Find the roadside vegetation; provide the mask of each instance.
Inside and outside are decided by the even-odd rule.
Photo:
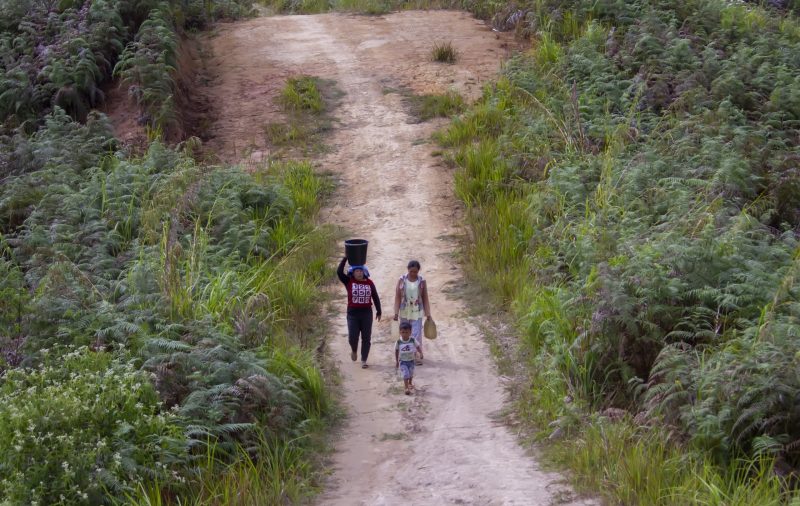
[[[332,234],[314,225],[316,213],[330,187],[305,161],[268,162],[252,170],[205,165],[194,158],[200,144],[193,137],[171,148],[158,139],[180,119],[176,111],[179,42],[182,31],[201,28],[216,19],[244,16],[250,11],[245,2],[46,2],[17,0],[5,2],[0,10],[2,81],[0,85],[0,474],[0,504],[277,504],[304,500],[316,487],[313,453],[320,446],[317,436],[333,410],[318,354],[320,285],[331,276],[325,264]],[[91,110],[103,100],[101,89],[116,75],[129,88],[153,134],[146,152],[128,155],[115,139],[105,117]]]
[[[467,109],[467,105],[463,97],[456,92],[452,90],[439,94],[427,94],[417,95],[410,89],[406,87],[386,87],[383,91],[384,94],[398,93],[402,98],[402,101],[408,112],[411,117],[411,122],[423,122],[438,117],[447,118],[452,117],[463,112]]]
[[[186,1],[113,1],[99,0],[88,2],[69,0],[58,2],[27,0],[6,0],[0,12],[0,119],[7,124],[25,126],[29,132],[57,105],[72,117],[83,121],[90,110],[100,104],[104,97],[102,89],[114,73],[131,86],[131,93],[143,108],[144,120],[154,127],[160,127],[174,120],[175,74],[179,32],[202,28],[215,19],[234,18],[249,15],[252,9],[249,3],[241,0],[211,1],[190,0]]]
[[[516,406],[539,440],[556,441],[547,454],[575,470],[578,482],[620,504],[797,504],[800,467],[800,319],[800,284],[798,137],[800,125],[800,25],[793,12],[714,0],[635,2],[541,0],[508,7],[488,5],[483,13],[531,37],[532,49],[507,61],[501,80],[486,90],[482,98],[438,137],[457,169],[455,190],[466,207],[470,236],[465,247],[470,270],[517,318],[525,381]]]
[[[380,15],[402,10],[431,9],[460,9],[475,10],[478,6],[478,2],[472,1],[465,2],[460,0],[332,0],[265,0],[263,3],[276,13],[303,14],[314,14],[328,12],[348,12],[369,15]]]
[[[426,121],[433,118],[440,117],[451,117],[464,111],[466,107],[464,100],[459,94],[453,91],[442,94],[408,95],[406,102],[410,105],[411,113],[417,118],[422,121]]]

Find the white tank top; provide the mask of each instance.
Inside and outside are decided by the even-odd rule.
[[[406,341],[401,340],[403,339],[398,339],[396,344],[396,348],[398,351],[398,361],[413,361],[415,357],[416,348],[416,344],[413,338]]]
[[[402,308],[400,317],[410,320],[416,320],[422,318],[423,311],[421,306],[420,293],[420,278],[413,282],[406,278],[404,281],[405,303],[406,301],[405,307]]]

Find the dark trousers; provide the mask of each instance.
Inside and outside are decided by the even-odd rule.
[[[347,310],[347,319],[349,343],[353,352],[357,352],[359,336],[361,336],[361,360],[366,362],[371,346],[371,335],[373,319],[373,315],[372,308],[352,308]]]

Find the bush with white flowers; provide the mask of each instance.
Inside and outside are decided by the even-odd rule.
[[[131,363],[117,359],[110,354],[79,348],[62,355],[47,352],[42,365],[35,369],[10,369],[0,380],[0,497],[12,504],[107,504],[112,497],[121,497],[142,479],[175,480],[172,469],[187,458],[186,444],[176,416],[169,412],[161,412],[157,394],[147,377]]]

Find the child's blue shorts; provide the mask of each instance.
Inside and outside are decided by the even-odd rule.
[[[413,377],[415,367],[415,363],[412,359],[411,361],[399,361],[399,368],[403,375],[403,379],[409,379]]]

